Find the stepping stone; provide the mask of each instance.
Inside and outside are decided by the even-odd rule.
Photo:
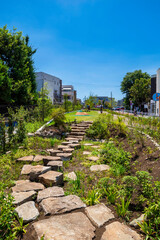
[[[95,161],[99,160],[99,157],[93,156],[86,158],[91,161]]]
[[[94,172],[97,171],[105,171],[110,169],[111,168],[107,165],[103,164],[99,165],[93,165],[90,167],[90,171]]]
[[[72,138],[68,137],[64,139],[67,141],[78,141],[79,143],[79,139],[77,138]]]
[[[72,132],[69,134],[73,135],[71,134],[78,136],[84,136],[85,134],[85,132]]]
[[[81,146],[81,144],[69,144],[69,147],[76,149],[79,149]]]
[[[46,165],[51,167],[51,170],[56,171],[62,169],[63,165],[63,161],[50,161],[47,163],[48,164]]]
[[[47,165],[49,161],[59,161],[62,159],[58,156],[44,156],[43,161],[44,165],[46,166]]]
[[[90,155],[92,153],[88,151],[83,151],[83,155]]]
[[[58,150],[64,151],[62,150],[69,147],[64,145],[63,145],[59,145],[58,148]]]
[[[29,156],[25,156],[17,159],[17,161],[25,161],[32,162],[34,157],[35,156],[31,155]]]
[[[33,233],[33,237],[32,240],[35,240],[40,239],[43,235],[45,236],[45,240],[53,239],[58,240],[91,240],[93,239],[95,235],[94,230],[95,232],[95,228],[84,214],[80,212],[75,212],[77,213],[61,214],[63,215],[54,216],[50,217],[50,218],[39,221],[32,224]],[[29,240],[30,234],[30,233],[29,233],[28,238]]]
[[[12,195],[14,198],[13,204],[14,203],[16,205],[20,205],[26,202],[31,201],[36,194],[36,192],[34,191],[30,191],[28,192],[13,192]]]
[[[110,220],[114,218],[114,216],[109,208],[107,208],[103,203],[101,204],[97,204],[99,205],[92,206],[85,208],[85,211],[88,217],[91,221],[96,227],[100,227],[102,226]]]
[[[93,146],[93,144],[89,143],[85,143],[84,146]]]
[[[31,165],[24,165],[21,171],[21,175],[28,175],[32,172],[33,172],[38,175],[42,173],[46,173],[45,172],[50,170],[52,168],[46,167],[45,167],[42,165],[33,166]]]
[[[52,156],[56,156],[58,154],[56,153],[61,153],[63,151],[52,149],[48,149],[45,151],[50,152],[48,153]]]
[[[39,215],[39,211],[38,210],[35,206],[35,202],[31,201],[30,201],[28,202],[27,202],[23,204],[22,205],[17,207],[15,210],[17,213],[19,217],[19,218],[23,218],[23,222],[26,223],[36,220]]]
[[[75,181],[76,179],[77,181],[77,177],[75,173],[76,172],[72,172],[65,174],[66,177],[70,179]]]
[[[71,153],[75,150],[72,148],[67,148],[62,150],[64,151],[62,152],[67,153]]]
[[[93,145],[92,148],[98,149],[101,148],[97,145]]]
[[[47,215],[51,215],[49,214],[55,215],[64,213],[69,212],[76,209],[85,208],[86,206],[78,196],[74,195],[70,195],[66,196],[58,198],[48,198],[41,201],[40,206],[43,210],[46,216]]]
[[[139,218],[135,219],[132,221],[131,221],[129,225],[134,227],[138,227],[139,225],[136,223],[141,223],[145,220],[146,220],[145,214],[142,214]]]
[[[44,155],[36,155],[33,160],[35,162],[43,161],[43,159]]]
[[[101,239],[102,240],[114,240],[112,239],[117,240],[141,240],[141,238],[139,234],[138,234],[127,226],[119,222],[114,222],[110,224],[105,227],[105,231],[102,236]]]
[[[24,182],[16,184],[16,186],[12,187],[12,191],[15,192],[24,192],[33,191],[31,190],[36,191],[43,190],[45,188],[43,184],[34,182],[31,182],[26,180],[26,182],[24,179]]]
[[[72,155],[71,153],[58,153],[57,156],[60,157],[61,160],[64,161],[69,161],[71,159]]]
[[[52,197],[60,197],[64,196],[64,192],[63,188],[55,186],[53,187],[49,187],[43,190],[38,192],[37,201],[38,202],[42,201],[44,199]]]
[[[43,174],[51,170],[51,167],[50,166],[44,167],[46,166],[35,166],[33,169],[32,167],[29,178],[31,181],[37,181],[38,180],[38,176],[41,174]]]
[[[15,181],[15,184],[16,186],[23,183],[27,183],[31,181],[28,180],[19,180]]]
[[[63,174],[59,172],[53,171],[49,171],[46,173],[41,175],[40,174],[38,178],[40,181],[41,182],[47,187],[50,187],[56,185],[62,185],[63,183]]]

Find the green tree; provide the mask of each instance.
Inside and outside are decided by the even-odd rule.
[[[11,94],[12,80],[13,79],[9,78],[8,73],[8,68],[0,59],[0,94],[1,92],[0,97],[0,103],[3,104],[7,104],[11,102]]]
[[[148,102],[150,99],[151,83],[151,79],[147,79],[141,78],[140,79],[136,79],[133,85],[130,89],[130,95],[135,106],[140,107],[142,111],[143,109],[143,104]]]
[[[91,95],[87,98],[85,98],[85,107],[88,105],[90,105],[90,109],[92,109],[94,106],[96,101],[96,97],[90,94]]]
[[[121,90],[123,94],[126,94],[125,101],[125,107],[128,108],[129,108],[130,104],[130,99],[132,99],[130,89],[131,91],[131,88],[134,84],[136,79],[142,79],[140,78],[146,79],[150,79],[150,75],[147,73],[146,72],[144,73],[140,70],[135,70],[134,72],[130,72],[126,73],[126,75],[124,77],[122,82],[121,83]]]
[[[6,26],[2,27],[4,28],[0,28],[0,59],[3,63],[8,69],[8,80],[11,79],[11,80],[7,82],[10,87],[11,94],[11,98],[10,102],[12,102],[16,105],[19,105],[30,104],[34,102],[36,98],[36,83],[34,70],[32,57],[36,50],[32,50],[31,46],[29,46],[29,38],[27,35],[26,37],[22,36],[22,32],[18,32],[14,28],[12,32],[8,30]]]

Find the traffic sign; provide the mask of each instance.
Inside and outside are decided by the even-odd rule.
[[[152,97],[154,101],[159,101],[160,93],[154,93]]]

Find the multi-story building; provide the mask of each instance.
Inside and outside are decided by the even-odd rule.
[[[59,103],[58,104],[62,102],[62,80],[56,77],[46,73],[42,72],[36,72],[36,77],[37,89],[38,93],[46,84],[46,86],[48,90],[49,91],[48,96],[51,100],[53,104]]]
[[[72,85],[63,85],[62,88],[62,92],[63,101],[64,103],[64,98],[65,94],[68,100],[69,101],[73,102],[71,103],[76,103],[77,93],[77,92]]]

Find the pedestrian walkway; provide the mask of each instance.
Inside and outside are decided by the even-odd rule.
[[[63,175],[62,170],[64,161],[69,161],[72,157],[74,150],[81,147],[80,141],[84,139],[85,132],[93,122],[84,122],[76,124],[72,124],[71,128],[71,132],[64,142],[55,149],[46,149],[49,155],[45,156],[41,155],[33,156],[27,156],[16,160],[25,162],[20,174],[28,176],[28,180],[18,180],[12,190],[12,194],[15,199],[15,205],[17,205],[15,210],[20,218],[23,218],[24,223],[31,223],[31,232],[28,232],[24,237],[25,240],[38,240],[42,239],[47,240],[87,240],[96,239],[97,235],[96,234],[97,230],[105,226],[102,236],[98,239],[105,240],[131,240],[129,239],[137,240],[141,239],[139,234],[138,234],[130,228],[123,224],[114,220],[114,216],[111,210],[102,203],[93,206],[87,207],[79,197],[75,195],[71,195],[65,196],[63,189]],[[39,165],[38,162],[43,160],[43,165]],[[32,162],[37,162],[36,166],[31,165]],[[106,166],[94,166],[97,167],[106,168]],[[97,169],[91,169],[91,171],[97,171]],[[72,171],[73,178],[75,176]],[[41,220],[39,220],[40,214],[41,216]]]

